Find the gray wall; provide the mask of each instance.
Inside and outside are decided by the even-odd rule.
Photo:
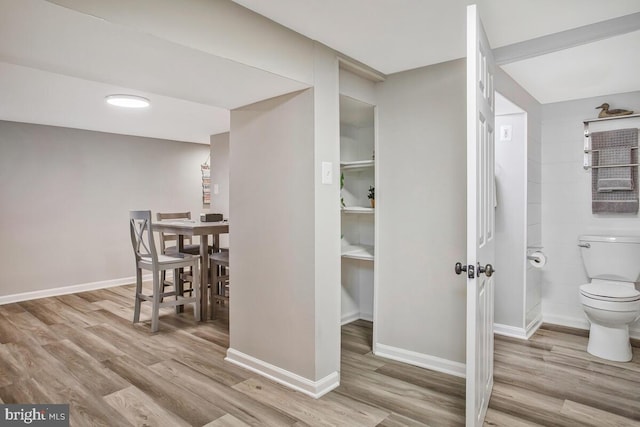
[[[201,178],[200,164],[207,159],[209,147],[204,145],[47,126],[0,121],[0,184],[2,244],[0,248],[0,296],[134,277],[134,261],[128,229],[128,211],[132,209],[150,209],[154,212],[190,210],[195,216],[202,211]]]
[[[335,52],[314,42],[314,88],[264,101],[231,111],[230,150],[230,241],[234,288],[230,317],[230,352],[235,351],[259,360],[258,369],[263,369],[266,363],[314,382],[312,393],[327,391],[327,387],[337,384],[340,359],[340,224],[339,201],[339,123],[338,61]],[[331,162],[333,166],[333,183],[321,184],[321,162]],[[287,382],[299,380],[280,371],[281,380]]]
[[[313,107],[314,119],[314,228],[315,284],[315,333],[316,379],[323,378],[340,370],[340,301],[341,295],[340,220],[339,201],[340,197],[339,180],[340,143],[339,112],[339,83],[338,60],[335,52],[320,44],[314,42],[314,103]],[[330,162],[333,166],[333,181],[331,185],[321,183],[321,162]]]
[[[209,210],[215,213],[222,213],[225,219],[229,219],[229,132],[220,134],[212,135],[210,139],[211,143],[211,203]],[[220,243],[222,247],[228,246],[228,235],[221,235],[220,239]],[[214,186],[218,185],[218,194],[214,194]]]
[[[230,307],[230,348],[309,379],[315,379],[315,327],[314,226],[314,147],[313,90],[307,90],[250,105],[231,112],[230,151],[230,244],[232,248],[230,262],[233,266],[233,303]]]
[[[379,147],[376,152],[378,181],[376,191],[376,214],[379,225],[377,251],[378,274],[376,327],[378,343],[460,363],[465,362],[466,281],[453,273],[453,265],[466,257],[466,67],[464,59],[392,75],[377,86]]]

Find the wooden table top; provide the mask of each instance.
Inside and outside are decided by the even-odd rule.
[[[198,220],[191,220],[173,219],[171,220],[167,220],[157,221],[152,224],[154,231],[193,236],[201,235],[224,234],[229,232],[229,224],[227,221],[213,222],[201,222]]]

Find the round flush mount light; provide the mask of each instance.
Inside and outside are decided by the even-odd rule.
[[[144,108],[149,107],[150,103],[149,99],[139,96],[133,95],[117,94],[109,95],[105,97],[106,102],[112,105],[120,107],[129,108]]]

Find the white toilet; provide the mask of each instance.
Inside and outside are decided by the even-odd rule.
[[[635,237],[602,236],[580,236],[579,241],[583,262],[591,282],[580,286],[580,301],[591,324],[588,346],[588,353],[607,360],[625,362],[633,359],[629,337],[629,325],[640,318],[640,280],[640,236]]]

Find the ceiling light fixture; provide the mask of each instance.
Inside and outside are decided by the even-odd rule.
[[[109,95],[105,97],[107,103],[115,106],[127,108],[145,108],[150,106],[150,102],[149,99],[139,96],[133,95],[116,94],[112,95]]]

